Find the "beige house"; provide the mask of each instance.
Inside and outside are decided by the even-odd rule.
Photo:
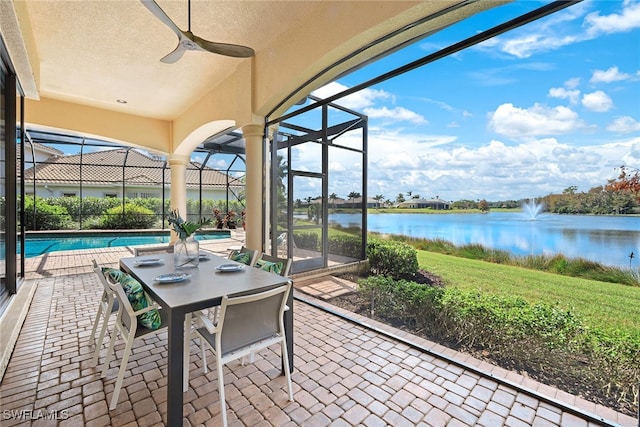
[[[45,197],[81,196],[85,197],[142,198],[169,198],[171,190],[171,175],[164,158],[157,156],[151,156],[135,149],[118,148],[82,154],[52,156],[46,159],[42,158],[24,172],[25,193]],[[225,200],[229,194],[231,200],[237,200],[236,196],[244,187],[239,179],[195,162],[190,162],[186,169],[186,192],[188,200],[197,200],[201,197],[210,200]]]
[[[398,208],[423,208],[437,210],[447,210],[451,208],[451,203],[438,198],[430,199],[419,198],[415,199],[412,199],[402,202],[397,205]]]

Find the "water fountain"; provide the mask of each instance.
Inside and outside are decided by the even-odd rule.
[[[529,200],[523,204],[523,213],[528,220],[536,220],[538,216],[544,209],[544,204],[537,202],[535,198]]]

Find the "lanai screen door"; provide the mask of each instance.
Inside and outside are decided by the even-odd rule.
[[[279,125],[270,142],[272,167],[270,176],[271,188],[270,210],[272,227],[270,231],[272,254],[293,259],[292,273],[297,273],[365,259],[366,237],[366,167],[367,117],[336,104],[324,103],[320,99],[309,97],[316,102],[315,108],[306,108],[300,114],[294,113],[269,123]],[[360,197],[347,197],[356,194]]]

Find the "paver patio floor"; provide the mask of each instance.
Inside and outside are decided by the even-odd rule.
[[[236,426],[489,426],[568,426],[611,425],[638,426],[637,420],[531,380],[421,339],[330,306],[306,293],[304,288],[295,290],[294,315],[294,384],[295,402],[288,402],[285,379],[280,374],[280,359],[278,346],[259,353],[254,364],[231,363],[225,370],[229,424]],[[100,367],[91,367],[93,347],[88,341],[100,294],[100,283],[89,265],[94,257],[103,265],[117,266],[119,257],[132,255],[126,249],[84,251],[80,254],[52,256],[38,262],[31,275],[37,288],[0,388],[0,425],[5,426],[139,426],[162,425],[166,414],[166,332],[136,342],[117,408],[109,412],[108,407],[117,373],[117,363],[113,361],[105,379],[100,377]],[[184,395],[184,425],[220,425],[216,372],[203,373],[201,356],[192,343],[189,390]],[[301,282],[316,294],[321,293],[324,278]],[[341,287],[329,278],[325,283],[329,292]],[[123,345],[119,343],[116,353],[121,356]],[[209,248],[223,253],[224,246]]]

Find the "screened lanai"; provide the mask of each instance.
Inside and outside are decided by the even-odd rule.
[[[278,127],[269,144],[271,171],[265,178],[264,186],[269,188],[269,224],[276,224],[264,230],[271,254],[293,258],[293,273],[365,260],[366,201],[366,116],[335,104],[325,104],[299,115],[291,114],[286,121],[275,121],[270,125]],[[18,157],[25,159],[19,172],[20,207],[24,213],[20,236],[20,247],[25,247],[24,236],[31,231],[58,230],[128,229],[135,228],[167,228],[166,217],[170,209],[171,176],[170,167],[166,158],[150,151],[92,137],[35,128],[25,128],[24,136],[25,144],[18,147]],[[238,227],[243,224],[245,206],[246,142],[240,132],[235,131],[208,137],[194,150],[186,170],[187,220],[210,219],[215,226],[216,208],[226,218],[232,215]],[[329,190],[345,184],[334,180],[327,165],[336,159],[354,166],[352,188],[365,196],[359,204],[349,207],[348,214],[355,220],[348,228],[329,224]],[[65,207],[64,219],[36,220],[49,213],[38,212],[39,204],[31,201],[33,196],[53,205]],[[147,220],[136,224],[124,223],[128,203],[148,207]],[[298,167],[298,160],[310,156],[316,160],[314,170]],[[309,96],[309,101],[320,102],[319,98]],[[314,200],[303,205],[301,200]]]
[[[77,198],[78,202],[73,213],[74,223],[67,226],[78,230],[97,227],[91,220],[97,214],[86,200],[92,198],[112,199],[111,205],[125,205],[128,201],[143,200],[154,200],[149,204],[155,207],[154,217],[148,221],[161,228],[169,208],[169,199],[171,188],[171,173],[166,157],[146,150],[104,140],[66,133],[26,128],[24,150],[20,145],[18,155],[24,159],[24,180],[19,182],[24,188],[24,196],[36,196],[44,199],[57,198]],[[212,218],[212,208],[216,207],[224,212],[235,211],[239,216],[244,207],[244,184],[246,169],[242,137],[237,132],[209,138],[194,150],[186,170],[188,210],[184,215],[189,219]],[[26,223],[27,230],[37,230],[36,225]]]

